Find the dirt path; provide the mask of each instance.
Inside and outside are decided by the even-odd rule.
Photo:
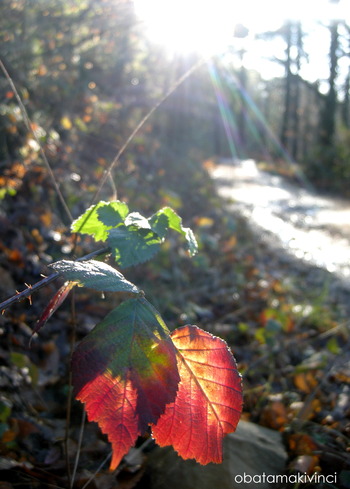
[[[309,265],[318,267],[336,275],[350,285],[350,203],[333,198],[322,197],[310,190],[304,189],[292,184],[279,176],[275,176],[259,170],[252,159],[238,162],[219,164],[212,170],[211,174],[215,181],[220,195],[231,200],[233,208],[246,217],[264,241]]]

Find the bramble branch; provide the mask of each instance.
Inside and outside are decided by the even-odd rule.
[[[13,296],[1,303],[0,304],[0,310],[2,313],[10,306],[16,302],[20,301],[31,296],[35,292],[39,289],[49,284],[61,275],[57,272],[56,272],[44,278],[35,284],[33,285],[29,285],[26,289],[21,292],[18,292]],[[104,248],[100,249],[93,252],[77,259],[77,261],[83,261],[88,260],[96,256],[102,255],[108,253],[110,250],[109,246]]]

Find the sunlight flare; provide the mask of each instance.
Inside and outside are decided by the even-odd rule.
[[[137,15],[145,24],[149,37],[152,41],[160,44],[169,52],[187,54],[193,52],[197,52],[203,55],[211,55],[227,47],[234,33],[234,27],[238,20],[236,13],[237,9],[237,3],[227,0],[222,0],[203,2],[199,0],[180,0],[176,1],[150,0],[134,0]]]
[[[166,52],[171,55],[185,55],[196,53],[206,58],[232,50],[238,52],[243,49],[246,54],[244,64],[248,69],[253,67],[259,71],[264,71],[264,78],[270,78],[284,75],[280,68],[266,59],[266,40],[262,42],[257,42],[256,35],[270,31],[277,31],[286,20],[302,21],[307,30],[311,34],[306,40],[310,51],[317,57],[321,40],[327,42],[326,37],[316,29],[320,22],[326,24],[333,19],[348,19],[350,15],[348,7],[348,0],[340,0],[336,3],[325,0],[309,0],[306,5],[304,0],[285,1],[275,0],[266,0],[262,2],[258,0],[208,0],[204,2],[200,0],[134,0],[135,11],[137,16],[144,26],[147,36],[150,41],[163,47]],[[276,37],[272,41],[276,50],[283,56],[284,45],[282,40]],[[245,26],[243,30],[237,28],[237,26]],[[311,71],[315,71],[313,64]]]

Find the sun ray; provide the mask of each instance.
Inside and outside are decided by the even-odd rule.
[[[221,80],[215,67],[213,63],[208,63],[209,72],[216,96],[219,109],[231,154],[233,158],[239,157],[237,149],[238,144],[237,139],[237,125],[235,121],[224,91]]]

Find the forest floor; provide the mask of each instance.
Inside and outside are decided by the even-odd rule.
[[[127,277],[141,287],[159,310],[170,328],[191,322],[225,339],[235,354],[244,383],[244,419],[282,432],[289,459],[286,471],[338,473],[337,489],[350,489],[350,455],[349,450],[350,420],[350,351],[347,240],[345,208],[338,208],[344,217],[344,225],[335,218],[338,201],[332,201],[335,207],[326,207],[325,198],[315,195],[318,207],[307,200],[309,194],[277,176],[260,172],[253,162],[238,166],[205,162],[204,167],[210,170],[221,196],[214,196],[213,182],[205,171],[195,184],[200,190],[199,194],[186,194],[190,200],[183,210],[200,243],[200,254],[191,261],[175,252],[160,254],[158,261],[127,272]],[[0,473],[1,489],[55,487],[69,487],[68,465],[73,487],[96,489],[148,487],[143,477],[147,466],[147,455],[153,444],[147,436],[139,440],[137,449],[114,474],[108,472],[109,443],[94,424],[85,422],[80,403],[74,401],[69,411],[69,357],[72,344],[83,337],[110,309],[111,303],[82,289],[75,295],[74,304],[60,308],[29,349],[28,344],[32,329],[46,304],[57,289],[57,285],[52,284],[38,292],[31,300],[16,304],[1,316],[0,357]],[[72,237],[48,210],[41,170],[37,174],[27,176],[31,186],[24,185],[18,194],[5,200],[0,217],[0,231],[3,238],[0,247],[0,300],[5,299],[26,283],[35,283],[46,270],[44,265],[70,253],[73,247]],[[342,249],[322,254],[324,240],[340,244]],[[297,246],[284,229],[284,223],[288,232],[303,233]],[[87,252],[81,243],[75,250],[77,257]],[[312,243],[314,248],[303,249],[302,243]],[[313,220],[317,209],[317,223]]]

